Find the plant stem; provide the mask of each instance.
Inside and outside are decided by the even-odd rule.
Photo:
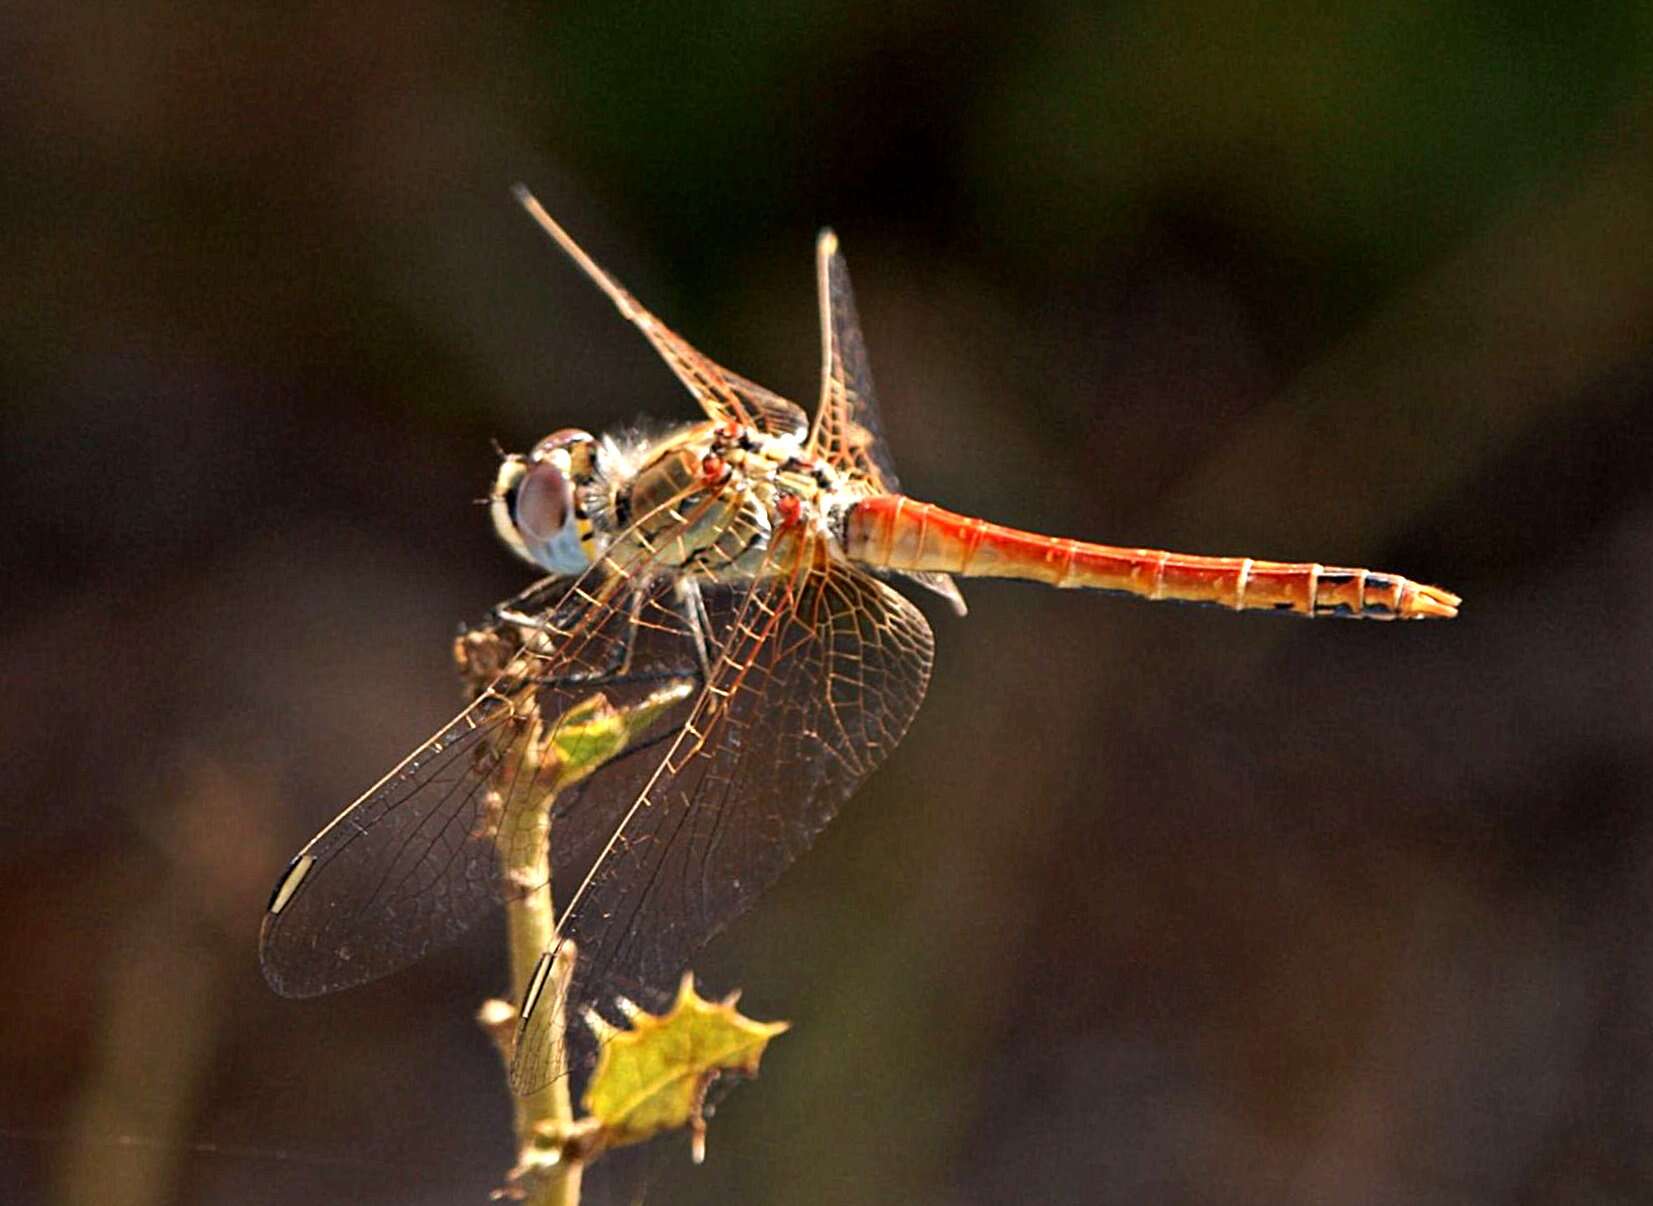
[[[535,709],[526,719],[519,756],[504,763],[520,762],[514,774],[530,785],[543,782],[546,786],[522,799],[502,797],[496,789],[492,803],[500,820],[495,841],[505,891],[509,973],[513,1001],[520,1003],[543,954],[552,950],[556,942],[549,855],[550,814],[563,777],[556,753],[545,741],[543,719]],[[508,1192],[529,1206],[578,1206],[583,1165],[546,1152],[540,1138],[568,1131],[573,1121],[564,1047],[566,997],[573,966],[573,944],[564,944],[554,959],[541,1008],[549,1010],[553,1049],[550,1075],[545,1086],[514,1099],[514,1129],[519,1161],[508,1178]],[[501,1001],[488,1001],[478,1018],[494,1039],[509,1075],[516,1041],[517,1006]]]
[[[676,679],[631,707],[616,710],[600,692],[578,703],[547,725],[531,689],[518,697],[512,753],[501,764],[513,768],[492,791],[490,805],[499,819],[495,840],[505,894],[511,984],[514,1000],[520,1003],[543,956],[552,953],[552,963],[538,1009],[547,1013],[551,1047],[547,1084],[515,1100],[514,1123],[518,1160],[502,1192],[532,1206],[579,1206],[584,1160],[571,1158],[558,1139],[573,1138],[578,1128],[570,1098],[566,1056],[567,998],[577,955],[573,942],[558,937],[552,893],[550,851],[552,808],[558,792],[595,772],[620,753],[693,690],[691,681]],[[501,1000],[486,1001],[478,1019],[498,1047],[509,1076],[516,1041],[518,1007]]]

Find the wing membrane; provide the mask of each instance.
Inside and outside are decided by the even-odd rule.
[[[669,677],[697,678],[700,673],[688,627],[663,580],[633,592],[620,589],[594,607],[571,591],[548,621],[548,628],[563,634],[551,653],[525,652],[517,656],[487,691],[306,846],[279,887],[262,927],[261,959],[268,981],[285,996],[311,996],[366,982],[410,964],[453,938],[503,900],[537,885],[503,884],[494,832],[518,833],[514,818],[533,803],[542,773],[526,748],[530,702],[552,719],[600,689],[619,707],[645,696]],[[615,677],[630,650],[630,673]],[[623,775],[627,759],[620,759],[610,773]]]
[[[708,938],[750,905],[805,848],[859,783],[902,738],[925,691],[934,647],[927,622],[912,604],[879,581],[848,567],[830,565],[739,587],[704,588],[706,615],[719,651],[708,683],[664,757],[631,799],[607,794],[559,806],[550,834],[559,898],[571,901],[558,932],[576,943],[577,959],[570,996],[571,1006],[607,1005],[618,992],[648,1004],[673,986],[694,953]],[[519,1034],[512,1085],[529,1093],[553,1077],[551,1010],[532,1013]],[[584,883],[577,896],[565,892],[564,881]]]
[[[624,565],[607,556],[571,584],[476,700],[308,843],[279,882],[262,925],[260,952],[265,976],[277,991],[290,996],[317,995],[375,979],[407,965],[456,936],[507,896],[535,886],[502,884],[494,832],[520,833],[515,816],[534,802],[539,772],[525,745],[533,713],[553,720],[600,689],[619,707],[636,702],[670,678],[697,678],[700,673],[695,635],[666,576],[640,554]],[[649,522],[681,500],[669,499],[637,523]]]
[[[283,996],[311,996],[370,980],[416,960],[452,938],[501,900],[497,858],[491,840],[477,840],[482,823],[480,786],[502,766],[505,754],[494,745],[508,710],[480,699],[308,844],[283,877],[264,920],[260,957],[268,981]]]
[[[882,430],[870,367],[846,263],[832,230],[823,231],[817,240],[817,280],[822,339],[821,395],[810,442],[810,452],[839,468],[869,494],[901,492],[890,448]],[[904,575],[946,599],[959,616],[968,610],[959,589],[948,574],[926,572]]]
[[[825,229],[817,240],[817,281],[822,337],[822,370],[821,393],[810,444],[810,452],[867,483],[870,493],[899,493],[901,489],[888,445],[883,435],[870,369],[847,267],[834,233]]]

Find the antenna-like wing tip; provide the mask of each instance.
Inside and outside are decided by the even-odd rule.
[[[527,186],[523,183],[519,181],[512,184],[510,190],[514,198],[520,203],[525,204],[533,199],[533,195]]]
[[[838,252],[838,239],[831,227],[823,227],[817,237],[817,252],[822,255],[832,255]]]

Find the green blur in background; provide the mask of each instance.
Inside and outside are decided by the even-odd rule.
[[[454,711],[453,630],[526,583],[474,503],[494,474],[490,437],[520,449],[554,428],[694,417],[693,405],[637,336],[510,202],[519,179],[648,305],[716,359],[812,407],[818,358],[811,244],[829,222],[844,242],[902,483],[916,496],[1038,530],[1117,543],[1390,568],[1466,596],[1452,625],[1308,624],[990,584],[967,586],[967,620],[920,600],[938,633],[935,681],[911,734],[790,874],[695,964],[709,993],[742,986],[747,1011],[795,1024],[714,1118],[705,1167],[668,1145],[650,1199],[671,1202],[1575,1203],[1653,1196],[1653,18],[1646,4],[1016,4],[351,5],[21,4],[0,15],[0,496],[5,607],[0,625],[0,1199],[20,1203],[478,1203],[511,1163],[510,1102],[472,1011],[505,977],[497,923],[399,976],[313,1003],[275,999],[257,973],[255,939],[267,889],[298,845]]]

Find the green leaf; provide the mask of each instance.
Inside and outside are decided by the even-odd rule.
[[[586,1113],[601,1126],[604,1147],[642,1142],[663,1131],[688,1127],[695,1135],[698,1162],[704,1130],[701,1109],[706,1089],[721,1071],[754,1075],[769,1040],[789,1028],[788,1022],[763,1023],[744,1017],[734,1008],[735,996],[715,1004],[702,999],[694,989],[692,973],[687,973],[671,1010],[662,1017],[636,1011],[629,1030],[617,1030],[591,1012],[586,1018],[602,1042],[599,1058],[583,1102]]]
[[[555,783],[556,790],[560,791],[576,783],[622,753],[660,719],[664,713],[693,693],[693,683],[689,680],[672,680],[641,701],[623,710],[615,708],[604,694],[599,692],[570,707],[552,727],[549,739],[561,768]]]

